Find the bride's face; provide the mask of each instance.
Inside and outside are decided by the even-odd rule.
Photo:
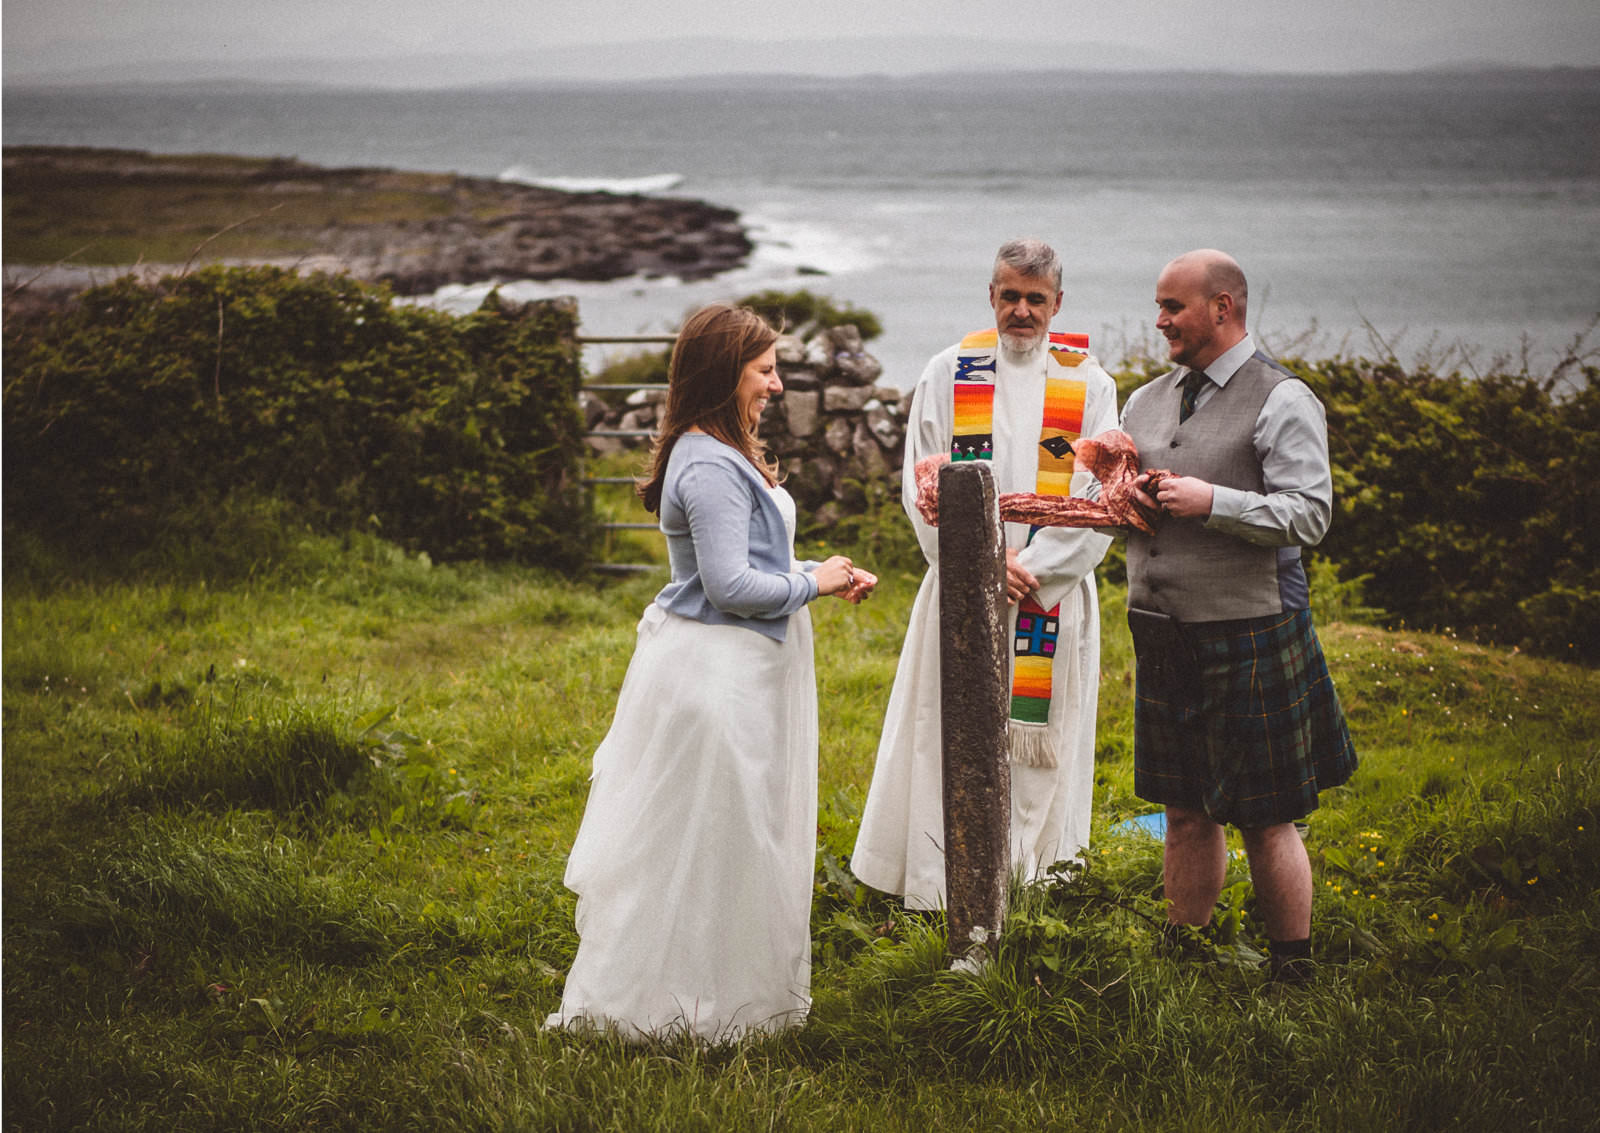
[[[775,345],[744,365],[736,391],[736,397],[741,419],[753,430],[758,426],[760,418],[771,396],[781,392],[783,387],[778,373]]]

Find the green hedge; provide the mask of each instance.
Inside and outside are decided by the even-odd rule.
[[[1570,366],[1575,380],[1494,373],[1474,378],[1435,374],[1424,367],[1409,373],[1396,364],[1338,360],[1289,365],[1312,386],[1327,407],[1330,451],[1335,470],[1336,516],[1320,551],[1333,558],[1344,578],[1365,577],[1365,598],[1406,622],[1426,628],[1454,628],[1552,655],[1593,662],[1600,659],[1600,394],[1594,367]]]
[[[581,481],[582,425],[575,401],[581,374],[575,340],[576,311],[561,303],[501,305],[495,296],[464,318],[395,303],[388,292],[345,277],[307,276],[272,268],[208,269],[146,287],[127,277],[87,292],[68,313],[7,329],[4,407],[5,514],[7,526],[117,553],[150,546],[174,515],[203,514],[242,494],[285,501],[316,530],[377,526],[386,539],[440,559],[511,559],[571,571],[587,560],[593,527]]]
[[[1336,510],[1330,532],[1314,553],[1331,561],[1341,579],[1358,588],[1360,601],[1381,608],[1391,622],[1461,633],[1589,664],[1600,661],[1600,390],[1595,367],[1573,353],[1545,377],[1497,372],[1471,377],[1360,359],[1284,360],[1320,397],[1326,408]],[[1117,375],[1120,399],[1170,367],[1166,360],[1139,357]]]
[[[787,333],[807,336],[819,330],[845,325],[854,325],[864,342],[879,337],[883,327],[875,314],[846,302],[842,306],[835,304],[831,298],[813,293],[808,290],[785,291],[769,289],[747,295],[737,300],[737,305],[750,307],[762,315],[774,326]]]

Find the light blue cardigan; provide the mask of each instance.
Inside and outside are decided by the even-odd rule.
[[[657,595],[654,603],[670,612],[708,624],[744,626],[781,643],[785,638],[788,616],[818,596],[818,584],[812,573],[818,563],[806,563],[794,571],[789,540],[783,517],[764,478],[739,451],[706,434],[686,432],[677,439],[666,468],[660,510],[660,527],[667,540],[672,579]]]

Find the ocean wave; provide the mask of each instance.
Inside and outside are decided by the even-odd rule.
[[[622,195],[666,192],[682,184],[685,176],[674,173],[665,173],[629,178],[573,177],[545,176],[525,166],[515,165],[500,173],[496,180],[573,192],[604,192]]]
[[[763,274],[811,274],[832,275],[857,273],[875,268],[886,257],[881,234],[859,226],[853,231],[841,225],[814,220],[793,218],[759,209],[741,217],[755,246],[748,268]]]

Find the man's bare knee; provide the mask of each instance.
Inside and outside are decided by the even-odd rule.
[[[1170,835],[1183,839],[1206,838],[1214,836],[1214,832],[1220,828],[1218,823],[1202,810],[1168,806],[1166,810],[1167,829]]]

